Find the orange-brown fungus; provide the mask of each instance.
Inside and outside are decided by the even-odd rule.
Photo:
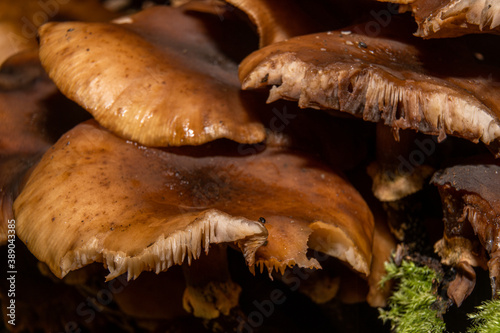
[[[221,51],[219,45],[224,36],[224,27],[219,19],[204,20],[169,7],[153,7],[131,16],[122,18],[112,23],[48,23],[39,30],[41,43],[40,56],[43,65],[62,93],[81,105],[91,113],[100,124],[122,137],[150,146],[199,145],[218,138],[226,138],[242,143],[258,143],[265,139],[265,129],[253,113],[251,95],[241,93],[237,73],[237,64]]]
[[[359,272],[368,275],[371,261],[373,218],[366,204],[358,193],[346,180],[309,156],[269,147],[260,154],[243,156],[229,153],[236,150],[236,144],[224,141],[198,147],[186,147],[164,150],[142,147],[118,138],[91,122],[76,127],[61,138],[55,146],[47,152],[28,180],[25,188],[14,204],[19,236],[39,259],[47,264],[54,273],[60,277],[73,270],[95,261],[104,263],[110,271],[109,279],[128,271],[130,277],[136,277],[144,270],[164,271],[174,264],[199,257],[202,249],[208,250],[210,243],[238,243],[249,265],[254,265],[254,253],[266,240],[267,232],[263,223],[259,222],[260,217],[273,221],[274,217],[291,221],[306,221],[313,231],[308,240],[309,247],[345,261]]]

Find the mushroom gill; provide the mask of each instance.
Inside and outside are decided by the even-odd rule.
[[[500,34],[500,2],[493,0],[447,0],[443,1],[421,0],[414,0],[399,7],[402,12],[407,10],[412,12],[418,25],[418,29],[415,35],[419,37],[428,38],[445,38],[461,36],[466,34],[481,33]]]
[[[243,252],[248,263],[253,264],[255,250],[266,240],[267,232],[261,223],[236,215],[230,215],[214,207],[206,207],[195,185],[183,179],[185,169],[197,160],[125,142],[91,122],[79,125],[62,137],[44,156],[30,176],[22,192],[14,204],[18,235],[39,260],[46,263],[56,276],[63,277],[69,272],[96,261],[104,263],[110,272],[107,278],[111,279],[128,271],[128,278],[135,278],[143,271],[163,271],[176,264],[198,258],[203,250],[208,251],[210,243],[236,242]],[[207,183],[201,185],[211,186],[209,175],[205,175]],[[211,163],[206,159],[201,159],[200,163]]]
[[[241,63],[240,73],[243,89],[254,89],[271,84],[268,103],[281,98],[299,102],[299,106],[342,111],[372,122],[381,122],[393,128],[396,133],[400,129],[414,129],[426,134],[438,135],[439,141],[443,140],[447,134],[465,138],[474,142],[483,141],[496,156],[500,156],[500,105],[497,97],[500,92],[500,73],[498,67],[474,65],[474,53],[452,40],[424,41],[406,34],[408,27],[395,18],[376,38],[368,35],[365,25],[353,26],[340,30],[297,37],[265,47],[251,54]]]

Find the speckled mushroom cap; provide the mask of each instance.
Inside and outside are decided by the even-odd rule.
[[[334,31],[297,37],[261,49],[251,54],[241,63],[240,73],[243,89],[253,89],[271,85],[268,102],[283,99],[298,101],[300,107],[340,110],[372,122],[383,122],[396,130],[408,128],[436,135],[442,140],[449,134],[465,138],[475,142],[483,141],[496,156],[500,156],[500,74],[499,68],[477,65],[472,52],[461,49],[459,44],[448,41],[426,41],[404,34],[409,30],[399,26],[395,17],[394,22],[377,37],[370,37],[364,33],[368,31],[364,25],[354,26],[341,31]]]
[[[154,7],[112,23],[48,23],[40,29],[40,58],[49,75],[64,94],[81,105],[91,113],[99,123],[121,137],[150,146],[198,145],[219,138],[226,138],[242,143],[258,143],[265,139],[264,127],[253,114],[251,97],[241,93],[237,75],[237,65],[219,51],[217,35],[223,29],[218,19],[211,23],[186,14],[180,9],[165,7]]]
[[[401,12],[407,10],[412,11],[419,28],[414,35],[425,38],[436,38],[455,37],[475,33],[483,33],[500,34],[500,3],[495,0],[447,0],[443,1],[421,0],[391,1],[390,2],[405,4],[399,8]]]
[[[76,127],[65,135],[44,156],[29,178],[25,187],[14,204],[18,236],[38,259],[46,263],[57,276],[61,277],[71,271],[95,261],[102,262],[110,270],[109,279],[128,271],[130,277],[135,277],[145,270],[162,271],[175,264],[198,257],[202,249],[207,250],[210,243],[238,243],[248,263],[254,265],[254,252],[265,242],[268,233],[264,225],[275,225],[274,220],[287,220],[288,225],[298,221],[309,221],[309,247],[345,260],[357,270],[365,274],[369,273],[373,228],[373,217],[360,195],[342,177],[307,156],[270,148],[259,154],[243,156],[226,152],[237,151],[236,147],[226,147],[232,142],[216,142],[199,147],[186,147],[164,150],[139,146],[116,137],[93,122],[88,122]],[[290,233],[290,238],[282,241],[293,242],[294,235]],[[266,220],[266,224],[260,223],[260,216]]]
[[[213,207],[208,207],[198,196],[197,185],[183,179],[184,169],[190,167],[181,155],[170,155],[164,152],[135,145],[114,136],[91,121],[77,126],[61,138],[45,155],[29,177],[25,187],[14,204],[18,235],[39,260],[46,263],[55,275],[61,278],[69,272],[94,262],[101,262],[111,271],[107,278],[112,279],[128,271],[129,278],[135,278],[143,271],[163,271],[174,265],[199,257],[202,250],[208,251],[210,243],[237,242],[249,263],[253,263],[254,251],[266,240],[267,232],[262,223],[237,216],[233,216]]]

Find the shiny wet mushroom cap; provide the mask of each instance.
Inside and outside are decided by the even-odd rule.
[[[188,194],[189,184],[178,178],[182,172],[183,156],[170,156],[164,152],[145,148],[123,141],[101,128],[92,121],[78,126],[62,137],[44,156],[29,178],[25,187],[14,206],[19,236],[39,260],[46,263],[56,276],[63,277],[69,272],[94,262],[102,262],[110,271],[107,278],[111,279],[127,272],[130,278],[136,278],[143,271],[163,271],[176,264],[198,258],[203,250],[208,251],[210,243],[236,242],[243,252],[248,262],[253,263],[254,251],[266,240],[267,232],[261,223],[237,216],[232,216],[218,209],[194,204],[196,192]]]
[[[498,68],[474,65],[474,55],[460,48],[460,44],[449,41],[434,43],[405,35],[407,27],[401,26],[395,17],[394,22],[377,37],[368,36],[364,25],[354,26],[341,30],[296,37],[261,49],[248,56],[239,67],[243,89],[253,89],[271,85],[268,102],[283,99],[298,101],[299,106],[344,111],[368,121],[382,122],[396,130],[409,128],[427,134],[439,135],[439,140],[443,140],[447,134],[458,136],[476,142],[483,141],[496,156],[500,156],[500,73]]]
[[[141,271],[164,271],[169,267],[198,257],[203,249],[207,250],[210,243],[237,243],[249,265],[253,265],[255,251],[263,245],[267,237],[266,225],[285,219],[290,223],[294,221],[308,221],[312,234],[309,240],[310,247],[342,259],[363,274],[369,274],[373,228],[373,217],[360,195],[341,177],[306,155],[270,148],[256,155],[231,155],[225,141],[199,147],[186,147],[164,150],[144,147],[122,141],[91,121],[76,127],[61,138],[56,145],[47,152],[28,180],[26,186],[14,205],[19,237],[39,260],[45,262],[56,275],[61,277],[71,271],[95,261],[102,262],[110,270],[109,279],[128,271],[130,277],[137,277]],[[267,220],[264,225],[260,220],[260,216]]]
[[[223,31],[220,20],[208,22],[187,14],[180,9],[165,7],[154,7],[112,23],[48,23],[40,29],[40,58],[49,75],[64,94],[81,105],[91,113],[99,123],[124,138],[150,146],[198,145],[219,138],[226,138],[242,143],[258,143],[265,139],[264,128],[252,113],[252,102],[247,94],[241,94],[237,74],[237,64],[219,51],[217,36]]]

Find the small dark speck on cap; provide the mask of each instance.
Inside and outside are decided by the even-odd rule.
[[[267,82],[269,77],[269,73],[265,73],[267,74],[263,77],[265,78],[262,78],[261,83],[266,83]]]
[[[363,42],[359,42],[358,45],[359,47],[366,48],[368,47],[366,43]]]
[[[67,30],[67,32],[71,32],[75,30],[74,28],[71,28]]]

